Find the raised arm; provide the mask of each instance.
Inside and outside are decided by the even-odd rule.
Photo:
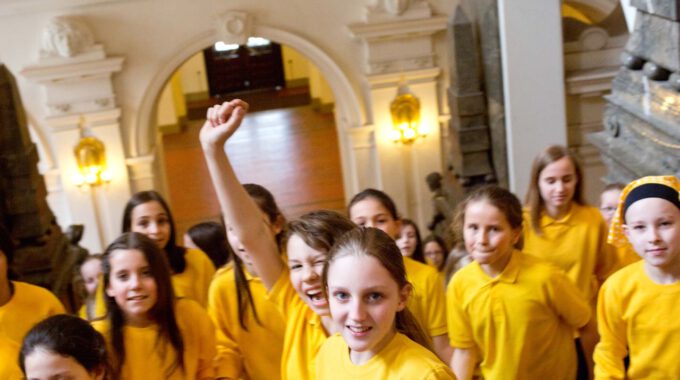
[[[273,286],[283,270],[283,262],[279,254],[275,241],[256,204],[242,187],[235,174],[224,149],[226,142],[240,126],[248,108],[248,104],[242,100],[237,99],[209,108],[207,112],[207,119],[200,132],[200,139],[206,162],[217,197],[226,223],[237,237],[250,257],[264,285],[269,289]]]

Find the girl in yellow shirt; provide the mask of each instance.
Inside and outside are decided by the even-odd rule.
[[[455,220],[457,233],[463,236],[466,248],[474,261],[454,274],[447,290],[447,306],[450,340],[454,350],[451,366],[459,379],[470,380],[477,367],[484,379],[552,379],[573,380],[576,374],[577,364],[576,350],[573,341],[573,331],[587,323],[590,317],[589,305],[575,286],[562,271],[548,263],[520,252],[522,232],[522,209],[519,201],[511,192],[496,186],[480,188],[460,204]]]
[[[333,320],[341,329],[339,334],[328,339],[317,356],[317,379],[455,379],[450,370],[431,350],[429,338],[406,306],[413,286],[406,280],[406,272],[400,251],[391,237],[379,229],[369,227],[352,230],[341,237],[331,250],[323,275],[324,283]]]
[[[161,195],[154,191],[142,191],[133,195],[128,202],[124,210],[122,228],[123,232],[136,232],[144,234],[157,244],[157,246],[165,252],[172,272],[172,281],[176,296],[189,298],[194,300],[204,307],[207,305],[208,290],[213,276],[215,272],[215,268],[208,256],[200,250],[194,249],[189,249],[176,245],[176,229],[170,209]]]
[[[442,279],[438,272],[429,266],[407,257],[404,262],[409,280],[414,285],[414,296],[410,299],[409,308],[431,338],[436,352],[441,359],[448,362],[451,354],[451,348],[448,344],[446,321],[444,286]],[[348,214],[351,220],[360,226],[374,227],[382,230],[394,239],[398,238],[402,221],[399,217],[395,203],[387,194],[379,190],[369,188],[358,193],[351,200],[348,206]]]
[[[124,233],[108,246],[103,257],[103,284],[106,295],[107,316],[105,320],[93,322],[93,326],[103,335],[107,341],[115,378],[130,379],[168,379],[179,380],[210,379],[214,378],[215,336],[214,329],[206,312],[193,299],[175,299],[166,257],[155,242],[140,233]]]
[[[606,243],[607,226],[598,209],[587,205],[583,197],[583,177],[581,167],[573,153],[563,146],[555,145],[548,147],[534,159],[531,172],[531,179],[525,199],[524,228],[524,252],[551,262],[564,271],[590,303],[594,311],[598,286],[618,267],[618,261],[614,248]],[[592,353],[598,339],[596,321],[593,317],[590,322],[580,331],[580,338],[577,342],[578,349],[583,351],[579,373],[580,378],[592,375]]]
[[[224,145],[230,136],[239,128],[249,104],[237,99],[209,108],[206,121],[199,134],[206,161],[225,220],[232,234],[237,238],[243,250],[245,262],[250,262],[267,290],[269,298],[280,312],[286,323],[281,364],[281,379],[312,380],[315,376],[315,357],[322,344],[336,328],[330,317],[321,281],[321,274],[328,251],[338,236],[355,227],[350,221],[337,213],[329,211],[312,212],[289,224],[288,240],[286,245],[287,263],[283,260],[271,232],[270,222],[263,218],[258,207],[239,182],[224,151]]]
[[[680,350],[677,343],[680,339],[680,304],[677,300],[680,296],[680,180],[673,176],[653,176],[635,180],[623,189],[622,195],[610,229],[609,239],[613,244],[627,239],[643,260],[629,265],[612,275],[602,286],[599,296],[597,308],[598,327],[601,337],[594,354],[596,379],[680,379]],[[629,366],[623,365],[626,354],[630,357]]]
[[[267,290],[258,276],[258,272],[249,258],[250,256],[233,232],[232,224],[227,221],[228,248],[233,254],[233,262],[226,267],[218,271],[210,287],[208,306],[208,311],[216,327],[218,356],[216,361],[217,377],[232,379],[280,379],[280,365],[284,340],[285,322],[273,303],[266,298]],[[261,216],[270,226],[270,235],[280,242],[283,234],[285,219],[280,211],[272,194],[264,187],[254,184],[245,184],[244,188],[257,205]]]

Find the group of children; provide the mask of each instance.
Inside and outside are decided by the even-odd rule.
[[[435,238],[420,239],[415,223],[401,220],[394,203],[386,193],[370,188],[353,196],[345,216],[333,211],[313,211],[287,223],[270,192],[258,185],[239,183],[223,147],[239,127],[249,105],[237,99],[211,108],[199,136],[226,227],[226,236],[211,239],[217,251],[209,256],[198,249],[178,247],[170,208],[155,191],[135,194],[124,211],[123,232],[102,254],[83,263],[83,277],[91,295],[80,315],[93,322],[58,314],[64,311],[56,298],[44,289],[15,281],[7,269],[13,252],[9,235],[0,230],[0,378],[47,379],[56,373],[76,379],[473,379],[572,379],[576,378],[619,379],[680,378],[675,339],[680,333],[675,293],[680,291],[680,181],[674,177],[645,177],[626,186],[613,206],[603,204],[602,209],[616,208],[610,229],[596,208],[587,206],[582,198],[582,174],[576,160],[567,149],[553,145],[536,158],[524,208],[515,195],[497,186],[478,189],[458,206],[453,227],[471,262],[457,271],[446,285],[442,273],[447,256],[445,244]],[[224,247],[229,246],[234,259],[225,265]],[[198,238],[190,243],[203,247],[210,244]]]

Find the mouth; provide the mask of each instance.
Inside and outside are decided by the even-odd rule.
[[[128,296],[127,301],[135,302],[136,301],[142,301],[147,299],[149,297],[145,295],[136,295],[138,296],[129,297]]]
[[[321,289],[313,289],[315,290],[311,290],[305,291],[305,294],[312,304],[313,305],[319,307],[323,307],[327,305],[327,301]]]
[[[368,334],[369,331],[372,330],[372,327],[366,326],[355,326],[347,325],[346,327],[354,337],[362,337]]]

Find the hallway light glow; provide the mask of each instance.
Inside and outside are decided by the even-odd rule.
[[[98,186],[110,182],[112,177],[106,166],[105,148],[104,143],[94,137],[90,136],[88,137],[82,137],[74,149],[74,152],[80,173],[74,180],[75,184],[79,187],[86,184],[90,186]]]
[[[390,111],[392,119],[393,128],[390,132],[390,137],[395,143],[400,142],[404,144],[411,144],[419,137],[423,137],[427,134],[420,128],[420,101],[410,90],[406,84],[402,83],[398,88],[397,95],[390,105]]]

